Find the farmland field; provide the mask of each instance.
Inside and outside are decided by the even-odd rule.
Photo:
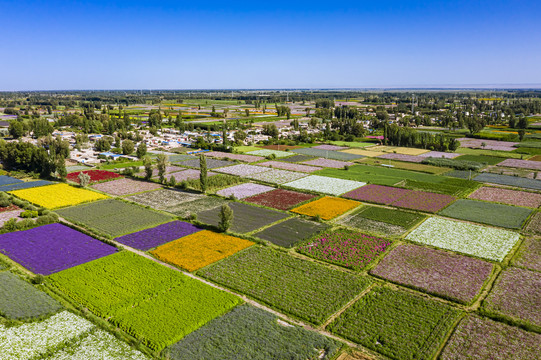
[[[472,193],[469,197],[471,199],[481,200],[502,203],[509,205],[529,207],[532,208],[538,208],[541,204],[541,194],[529,192],[512,190],[493,187],[484,186]]]
[[[457,328],[449,340],[441,355],[441,360],[494,359],[496,353],[498,358],[513,360],[537,360],[541,351],[541,335],[527,331],[488,319],[470,315],[461,320]]]
[[[365,186],[347,193],[343,195],[344,197],[356,200],[376,203],[380,204],[389,205],[398,200],[411,190],[378,185],[370,184]]]
[[[367,235],[360,232],[349,230],[336,230],[317,235],[317,236],[298,248],[299,252],[316,259],[339,265],[356,270],[359,270],[365,267],[378,257],[391,243],[387,240]]]
[[[326,229],[329,225],[306,220],[295,217],[271,226],[253,235],[255,236],[280,246],[287,247],[291,247],[303,240],[312,236],[317,233]]]
[[[216,170],[216,171],[227,174],[231,175],[242,176],[244,177],[263,172],[269,171],[270,169],[263,167],[253,165],[245,164],[239,164],[237,165],[229,166],[227,167]]]
[[[370,273],[379,277],[449,299],[463,303],[471,303],[479,293],[485,282],[491,274],[494,266],[490,263],[481,260],[443,251],[410,244],[406,244],[393,249]]]
[[[347,192],[366,185],[364,182],[355,181],[351,180],[337,179],[324,176],[314,175],[309,175],[309,176],[290,182],[283,184],[287,187],[291,187],[296,189],[322,193],[325,194],[338,196]]]
[[[541,181],[533,179],[524,178],[515,176],[503,175],[487,173],[482,173],[474,178],[474,181],[496,184],[535,190],[541,190]]]
[[[316,197],[315,195],[311,194],[302,193],[294,191],[281,189],[276,189],[274,190],[257,195],[246,198],[244,198],[244,201],[281,210],[287,210],[301,203],[312,199]]]
[[[328,328],[334,333],[341,335],[355,342],[395,359],[431,359],[444,340],[445,336],[459,316],[459,311],[445,304],[402,291],[397,291],[382,287],[376,287],[341,314]]]
[[[30,284],[26,282],[10,272],[0,272],[0,314],[8,319],[27,320],[51,314],[63,309],[63,306],[44,292],[40,291]]]
[[[517,253],[514,260],[512,261],[513,265],[525,268],[536,271],[541,272],[541,239],[531,237],[526,239],[522,245]]]
[[[525,221],[533,210],[524,208],[473,200],[465,199],[460,199],[439,213],[441,215],[464,220],[487,224],[500,227],[515,229],[521,229]]]
[[[148,227],[155,226],[170,221],[172,217],[160,213],[118,200],[103,200],[103,201],[86,204],[68,208],[57,211],[59,215],[71,221],[82,224],[90,228],[106,234],[110,236],[115,237],[144,229]]]
[[[239,154],[229,153],[217,151],[212,151],[204,153],[205,156],[212,157],[220,159],[224,159],[226,160],[228,159],[241,161],[248,162],[255,162],[259,161],[264,160],[264,157],[260,156],[247,155],[243,154]]]
[[[293,155],[293,153],[289,152],[276,150],[266,149],[259,149],[261,150],[256,150],[248,152],[247,153],[247,154],[252,155],[266,157],[271,155],[275,155],[277,159],[278,158],[282,158],[287,157]]]
[[[517,268],[510,267],[503,271],[499,276],[491,291],[483,304],[484,308],[488,311],[516,319],[535,326],[538,330],[541,329],[541,309],[539,305],[541,302],[541,274],[533,271]]]
[[[400,210],[384,208],[372,206],[365,206],[359,210],[342,218],[339,222],[344,225],[388,236],[396,236],[402,234],[418,223],[425,219],[425,216]]]
[[[295,155],[285,158],[281,158],[280,161],[283,162],[294,163],[299,162],[303,162],[315,159],[315,158],[311,156],[301,155]]]
[[[461,155],[460,157],[456,158],[457,160],[468,161],[483,163],[489,165],[495,165],[505,160],[505,158],[492,156],[482,155]]]
[[[326,196],[317,200],[302,205],[291,210],[293,212],[304,215],[314,217],[319,217],[325,220],[330,220],[347,212],[361,205],[360,203],[352,200]]]
[[[290,152],[299,154],[317,157],[336,160],[347,161],[358,159],[364,157],[362,155],[350,154],[350,153],[328,150],[317,149],[311,148],[303,148],[299,149],[295,149]]]
[[[155,209],[160,210],[168,211],[183,203],[202,198],[204,197],[204,195],[188,192],[177,190],[165,189],[161,189],[156,191],[147,192],[130,196],[125,199],[141,204],[145,206],[149,206]]]
[[[370,283],[369,279],[340,271],[333,270],[313,262],[295,258],[287,254],[266,248],[255,246],[199,271],[198,274],[213,281],[248,295],[276,308],[313,323],[320,324],[326,319],[367,287]]]
[[[0,339],[5,339],[9,341],[0,341],[0,360],[27,359],[38,358],[43,355],[68,341],[74,340],[91,330],[94,326],[89,321],[79,317],[67,311],[63,311],[41,322],[36,322],[26,323],[19,326],[7,327],[0,323]]]
[[[91,187],[95,189],[106,193],[111,195],[118,196],[122,196],[146,191],[155,190],[161,188],[162,186],[158,184],[150,182],[140,181],[125,178],[123,179],[115,180],[103,183],[96,184]]]
[[[520,238],[519,234],[508,230],[498,229],[457,221],[431,217],[426,220],[406,237],[407,240],[475,256],[486,259],[497,261],[502,261]],[[438,233],[438,237],[433,235]]]
[[[183,237],[202,230],[189,223],[181,221],[173,221],[158,226],[116,238],[115,241],[134,248],[145,251]]]
[[[292,163],[277,161],[266,161],[257,165],[259,166],[270,167],[272,168],[285,170],[301,172],[305,173],[309,173],[320,170],[320,168],[315,166],[311,166],[300,164]]]
[[[204,230],[181,238],[161,246],[152,251],[151,254],[163,261],[182,268],[192,272],[229,256],[254,244],[253,242],[239,238],[206,230]]]
[[[178,341],[184,336],[200,327],[213,318],[226,312],[241,301],[237,297],[211,287],[152,261],[129,252],[120,253],[55,274],[49,278],[53,285],[75,301],[83,305],[98,316],[111,317],[113,322],[140,340],[151,349],[159,350]]]
[[[36,274],[48,275],[69,268],[115,253],[117,248],[106,244],[66,226],[56,223],[37,227],[23,231],[8,233],[0,235],[0,251],[15,261]]]
[[[235,162],[231,161],[224,160],[220,160],[208,158],[207,160],[206,158],[207,169],[213,169],[235,164]],[[184,167],[188,167],[198,169],[200,168],[200,160],[198,159],[194,159],[192,160],[188,160],[182,161],[175,163],[177,164]]]
[[[272,187],[258,184],[250,183],[245,183],[243,184],[237,185],[220,190],[216,192],[216,194],[224,197],[228,197],[233,196],[237,199],[241,199],[270,191],[275,189]]]
[[[339,343],[326,337],[296,326],[278,322],[276,316],[263,310],[247,305],[243,305],[235,308],[223,316],[213,320],[198,330],[188,335],[170,348],[172,360],[213,359],[331,359],[340,347]],[[324,350],[322,358],[320,354],[320,350]]]
[[[346,166],[351,166],[355,164],[355,163],[336,160],[321,158],[316,158],[318,159],[313,159],[308,161],[304,161],[303,164],[320,167],[338,168],[342,169]]]
[[[79,174],[83,173],[89,176],[91,183],[109,180],[119,178],[123,176],[120,174],[108,171],[100,170],[87,170],[81,171],[73,172],[67,175],[66,179],[74,182],[79,183],[79,177],[78,179]]]
[[[196,198],[191,201],[187,201],[179,204],[171,208],[167,209],[167,211],[184,218],[194,214],[198,214],[202,212],[208,211],[229,203],[231,202],[225,199],[214,196],[205,196]]]
[[[11,184],[0,186],[0,191],[12,191],[24,189],[28,189],[55,184],[55,183],[50,181],[44,180],[37,180],[35,181],[19,182]]]
[[[268,169],[269,171],[262,172],[254,174],[248,176],[248,178],[264,182],[275,184],[280,184],[289,183],[296,180],[301,179],[307,176],[307,174],[299,172],[290,171],[286,170],[276,169]]]
[[[24,200],[26,200],[34,204],[50,209],[55,209],[108,198],[107,196],[99,193],[75,187],[65,184],[56,184],[47,186],[11,191],[10,193]]]
[[[233,211],[233,222],[230,230],[239,233],[245,233],[250,232],[272,223],[286,218],[291,215],[284,213],[269,209],[262,208],[242,203],[232,202],[228,205]],[[197,213],[197,220],[203,223],[215,226],[218,226],[220,220],[219,215],[221,208],[220,207],[204,211]]]

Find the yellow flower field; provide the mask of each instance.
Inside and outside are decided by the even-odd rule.
[[[12,191],[8,192],[21,199],[26,200],[36,205],[44,207],[48,209],[55,209],[108,198],[108,196],[92,191],[74,187],[67,184],[55,184],[45,186],[19,190]]]
[[[324,197],[317,200],[300,206],[291,210],[293,212],[304,215],[311,216],[319,216],[325,220],[330,220],[351,210],[361,205],[359,202],[352,200],[333,197]]]
[[[415,148],[399,147],[393,150],[397,152],[395,153],[406,155],[414,155],[414,156],[423,154],[429,152],[430,150]]]
[[[239,238],[223,234],[215,233],[208,230],[204,230],[163,245],[150,252],[156,257],[163,261],[182,268],[192,272],[231,255],[254,244],[253,242]]]

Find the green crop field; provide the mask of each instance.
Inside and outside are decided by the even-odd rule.
[[[514,152],[506,151],[492,150],[476,149],[464,148],[460,148],[455,152],[460,154],[469,155],[473,155],[477,156],[477,155],[503,158],[502,162],[506,158],[515,158],[520,159],[521,155]]]
[[[464,220],[496,226],[514,229],[521,229],[525,221],[531,213],[531,209],[506,205],[466,199],[460,199],[439,213],[441,215]]]
[[[326,169],[312,173],[314,174],[344,179],[360,181],[380,185],[386,185],[390,186],[399,184],[411,189],[422,190],[457,196],[468,194],[479,186],[476,182],[455,178],[434,175],[411,171],[378,166],[358,165],[354,165],[347,170],[341,169]]]
[[[172,217],[167,215],[143,208],[137,205],[131,204],[118,200],[105,200],[62,209],[57,211],[59,215],[71,221],[82,224],[87,227],[110,236],[115,237],[147,228],[151,226],[155,226],[172,220]]]
[[[359,211],[358,215],[364,218],[376,221],[384,222],[390,224],[400,226],[408,229],[412,227],[422,221],[426,216],[414,213],[393,209],[371,206],[367,206]]]
[[[504,158],[500,157],[491,156],[483,155],[463,155],[456,158],[455,159],[455,160],[468,161],[480,163],[490,165],[494,165],[499,163],[505,160]]]
[[[106,318],[111,317],[113,322],[154,350],[160,350],[169,345],[240,303],[240,299],[232,295],[209,286],[150,260],[130,252],[121,252],[55,274],[50,277],[52,285],[72,299],[97,315]]]
[[[199,271],[199,275],[257,299],[273,307],[315,324],[321,324],[326,319],[367,287],[371,283],[367,278],[328,268],[313,262],[299,259],[278,251],[256,246],[248,249]]]
[[[333,357],[341,346],[339,342],[324,336],[296,326],[280,324],[276,316],[263,310],[247,305],[237,307],[222,317],[213,320],[203,327],[187,336],[170,348],[171,358],[175,360],[210,359],[329,359]],[[323,356],[319,355],[323,349]]]
[[[431,359],[442,344],[447,333],[459,316],[459,311],[443,303],[431,300],[402,291],[396,291],[381,287],[377,287],[364,296],[344,312],[328,327],[332,332],[345,337],[355,342],[395,359]]]

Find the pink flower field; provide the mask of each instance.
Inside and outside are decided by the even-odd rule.
[[[154,183],[150,182],[131,180],[133,179],[122,178],[124,179],[115,180],[94,185],[91,187],[93,188],[111,195],[117,196],[121,196],[141,192],[158,189],[162,187],[161,185]]]
[[[468,198],[473,199],[495,202],[518,206],[523,206],[533,208],[538,208],[541,204],[541,194],[519,191],[490,187],[482,187],[471,194]]]

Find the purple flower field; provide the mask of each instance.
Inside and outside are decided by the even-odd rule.
[[[171,221],[173,222],[166,223],[153,228],[147,229],[134,233],[117,238],[114,240],[131,247],[145,251],[169,242],[197,232],[203,230],[189,223],[181,221]]]
[[[430,151],[430,152],[418,155],[420,157],[426,158],[430,157],[435,158],[443,158],[452,159],[462,155],[464,154],[457,153],[453,153],[434,151]]]
[[[322,169],[319,167],[312,166],[299,164],[291,163],[276,161],[266,161],[268,162],[259,163],[258,166],[270,167],[280,169],[294,171],[309,173],[320,170]]]
[[[493,265],[485,261],[443,251],[415,245],[405,244],[394,249],[370,272],[374,275],[391,281],[409,286],[464,303],[471,303],[479,293],[484,283],[492,272]]]
[[[259,194],[270,191],[275,189],[272,187],[258,184],[250,183],[244,183],[246,184],[241,184],[217,191],[217,194],[221,196],[228,197],[232,195],[236,198],[241,199]]]
[[[322,167],[335,168],[344,168],[344,166],[351,166],[355,164],[351,162],[329,159],[322,158],[318,158],[316,159],[311,160],[307,161],[304,161],[303,164],[314,166]]]
[[[387,240],[363,234],[359,232],[347,230],[326,232],[318,236],[308,244],[303,246],[299,247],[298,251],[314,258],[333,263],[357,270],[364,268],[388,247],[392,243]]]
[[[388,153],[377,157],[379,158],[377,159],[388,159],[402,161],[406,162],[421,163],[425,158],[417,156],[411,155],[402,154],[394,153]]]
[[[333,145],[324,144],[322,145],[315,146],[313,147],[314,149],[329,150],[336,151],[348,149],[348,147],[339,146]]]
[[[507,159],[502,162],[501,162],[497,165],[500,166],[518,168],[537,170],[541,170],[541,162],[525,160],[515,159]]]
[[[391,187],[379,185],[370,184],[349,192],[343,195],[344,197],[356,200],[376,203],[381,204],[389,205],[403,197],[403,196],[408,193],[413,191],[411,190]]]
[[[487,319],[471,315],[462,319],[443,351],[440,358],[446,360],[486,359],[487,360],[499,359],[516,360],[538,360],[541,352],[541,335]]]
[[[453,196],[428,192],[418,191],[410,191],[397,201],[393,202],[392,205],[395,206],[410,209],[423,211],[428,212],[435,213],[439,211],[444,208],[451,203],[456,200]]]
[[[517,268],[511,267],[501,273],[494,286],[484,303],[485,308],[491,311],[530,323],[535,325],[541,328],[541,273]]]
[[[526,239],[519,250],[517,256],[513,261],[513,265],[526,268],[537,271],[541,272],[541,239],[532,237]]]
[[[116,252],[116,248],[101,242],[89,236],[63,225],[57,223],[37,227],[29,230],[13,232],[0,235],[0,251],[29,270],[36,274],[49,275],[111,254]]]

